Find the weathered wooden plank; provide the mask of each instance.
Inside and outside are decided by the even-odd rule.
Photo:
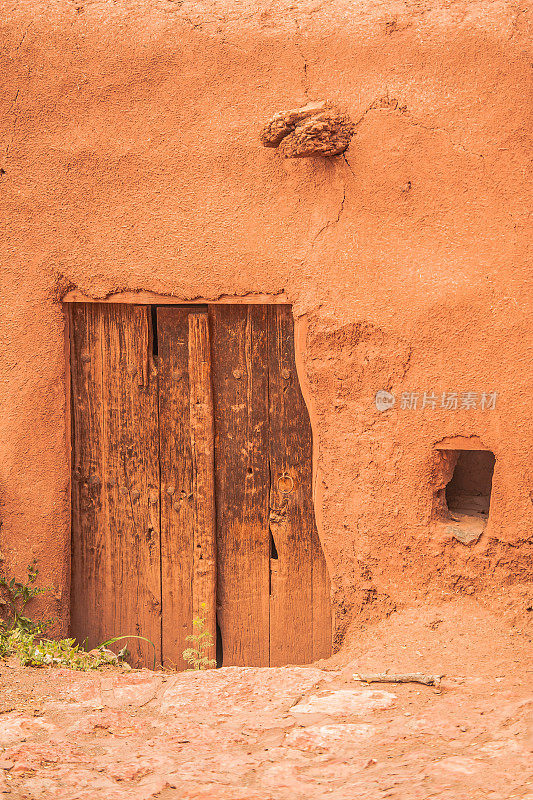
[[[311,451],[309,431],[306,416],[303,412],[294,360],[291,310],[282,306],[268,308],[268,346],[270,447],[269,452],[271,476],[270,497],[270,529],[278,556],[272,578],[270,605],[270,664],[274,666],[290,663],[304,663],[312,661],[312,543],[309,536],[312,526],[312,511],[306,502],[310,476],[308,467]]]
[[[214,452],[213,407],[208,320],[207,313],[184,307],[159,307],[157,311],[158,338],[161,477],[162,515],[161,519],[162,591],[163,618],[162,629],[164,664],[182,669],[188,666],[182,657],[183,650],[191,645],[185,638],[192,633],[192,618],[201,612],[201,604],[206,603],[206,628],[215,640],[216,554],[214,492]],[[214,658],[214,645],[207,656]]]
[[[312,436],[308,412],[300,388],[295,364],[293,319],[290,306],[270,306],[268,312],[269,424],[270,492],[270,530],[277,556],[272,562],[272,576],[270,606],[270,662],[272,666],[290,663],[308,663],[329,653],[323,643],[331,638],[331,621],[329,615],[329,584],[323,555],[317,535],[312,498]]]
[[[242,306],[220,305],[208,308],[211,322],[214,385],[217,534],[217,604],[224,665],[241,665],[264,666],[269,664],[269,545],[268,522],[268,400],[266,310],[265,306]]]
[[[106,586],[106,572],[107,554],[105,548],[106,531],[103,486],[101,398],[102,386],[101,314],[97,304],[76,303],[69,306],[71,375],[72,436],[72,484],[71,488],[72,508],[71,599],[71,635],[81,641],[87,640],[87,646],[91,648],[101,643],[105,638],[109,627],[110,609],[103,603],[102,586]]]
[[[149,306],[102,305],[102,342],[103,394],[102,398],[104,486],[107,510],[106,548],[107,552],[107,580],[102,589],[105,605],[111,607],[113,622],[107,636],[132,635],[144,636],[155,644],[157,662],[161,660],[161,611],[159,477],[158,386],[156,370],[151,359]],[[148,665],[152,663],[153,650],[148,643],[133,638],[128,644],[133,665]]]
[[[213,645],[206,653],[208,658],[215,659],[216,623],[216,527],[214,469],[214,424],[209,323],[207,313],[190,312],[188,317],[189,325],[189,398],[191,449],[193,476],[193,565],[192,602],[194,615],[205,618],[205,630],[211,634]]]
[[[194,532],[194,487],[190,424],[189,347],[189,331],[188,312],[187,308],[157,307],[158,348],[161,491],[161,518],[162,634],[163,664],[185,670],[187,665],[182,658],[183,651],[188,645],[186,638],[192,631],[193,606],[192,601]]]
[[[157,661],[160,657],[159,477],[157,417],[157,378],[148,364],[149,326],[146,308],[114,305],[77,304],[71,310],[73,438],[73,529],[72,552],[72,633],[92,647],[113,636],[134,634],[144,636],[155,643]],[[132,639],[127,642],[134,664],[153,664],[153,649],[146,643]]]
[[[313,647],[312,660],[315,661],[324,658],[330,658],[332,651],[332,618],[331,587],[329,573],[315,524],[312,532],[313,554]]]

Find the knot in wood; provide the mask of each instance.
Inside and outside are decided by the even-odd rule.
[[[354,131],[354,126],[348,116],[330,103],[324,101],[309,104],[301,108],[278,113],[261,130],[260,137],[261,143],[266,147],[278,147],[285,157],[299,158],[316,156],[329,157],[341,154],[348,148]]]

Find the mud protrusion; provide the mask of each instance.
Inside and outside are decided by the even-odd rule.
[[[341,154],[347,149],[355,129],[349,117],[333,105],[325,101],[309,104],[301,108],[278,113],[264,126],[260,134],[260,140],[265,147],[278,147],[285,157],[296,158],[318,156],[329,157]]]

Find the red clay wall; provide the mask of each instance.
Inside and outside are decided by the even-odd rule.
[[[58,586],[56,615],[65,622],[68,606],[69,481],[62,298],[73,288],[95,299],[123,290],[148,290],[185,300],[283,292],[306,334],[300,363],[314,427],[317,456],[316,507],[323,543],[333,576],[339,633],[351,618],[363,620],[405,603],[462,592],[524,612],[532,562],[526,541],[532,522],[531,270],[526,261],[527,182],[530,15],[529,3],[445,0],[418,3],[333,0],[210,2],[61,0],[46,2],[1,3],[1,92],[0,455],[1,549],[6,571],[20,574],[32,555],[38,559],[43,581]],[[434,523],[435,443],[453,436],[475,437],[496,455],[490,524],[477,545],[465,547]],[[271,115],[309,100],[331,99],[347,109],[358,128],[345,158],[286,160],[259,145],[258,130]],[[498,391],[496,409],[401,409],[401,393],[409,391]],[[390,389],[398,399],[393,409],[379,413],[373,401],[377,389]]]

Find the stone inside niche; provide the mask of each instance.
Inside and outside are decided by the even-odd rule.
[[[281,112],[273,116],[262,129],[260,135],[261,143],[266,147],[278,148],[286,158],[299,158],[316,156],[329,157],[341,154],[347,149],[354,131],[354,126],[347,114],[327,101],[309,103],[301,108]]]
[[[447,525],[446,532],[464,545],[470,545],[476,543],[484,532],[486,525],[486,519],[472,519],[465,516],[457,520],[458,525]]]
[[[435,495],[435,504],[434,508],[437,518],[448,524],[446,529],[447,533],[463,544],[470,545],[478,541],[486,527],[488,521],[493,473],[495,460],[494,454],[487,450],[442,449],[437,452],[434,475]]]

